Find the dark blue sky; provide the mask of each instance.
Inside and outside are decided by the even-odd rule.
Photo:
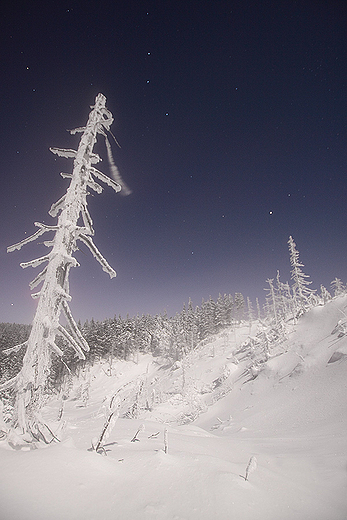
[[[82,266],[71,271],[72,309],[76,319],[103,318],[119,314],[178,312],[190,296],[195,304],[220,293],[242,292],[244,296],[264,298],[265,279],[275,277],[278,268],[283,282],[290,279],[287,239],[292,234],[314,289],[338,277],[346,282],[347,176],[347,7],[344,1],[221,1],[211,2],[131,1],[79,2],[14,2],[3,10],[0,23],[1,53],[0,111],[1,181],[0,258],[1,266],[0,321],[31,322],[37,303],[31,299],[28,284],[39,271],[29,268],[23,271],[18,264],[44,254],[45,246],[35,243],[9,255],[5,248],[35,231],[34,221],[54,222],[48,215],[49,206],[67,189],[67,181],[60,177],[59,171],[72,171],[72,162],[58,158],[47,150],[51,146],[74,148],[79,140],[65,131],[85,123],[97,92],[104,93],[115,120],[112,128],[122,147],[113,147],[114,159],[133,194],[123,198],[107,188],[102,195],[89,196],[89,208],[95,224],[95,243],[119,275],[111,281],[84,247],[75,255]],[[104,142],[101,138],[97,150],[104,159],[99,168],[109,175]]]

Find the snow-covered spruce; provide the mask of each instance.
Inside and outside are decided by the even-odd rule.
[[[298,315],[312,306],[312,299],[314,299],[315,291],[307,287],[313,282],[307,280],[308,275],[304,274],[301,268],[305,266],[299,260],[299,253],[296,248],[296,245],[291,235],[288,241],[290,256],[290,261],[292,269],[291,276],[294,283],[292,288],[296,311]]]

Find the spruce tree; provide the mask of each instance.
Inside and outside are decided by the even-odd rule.
[[[312,282],[306,279],[310,277],[308,275],[304,274],[301,268],[305,266],[299,261],[299,253],[296,248],[296,245],[291,235],[288,241],[290,256],[290,263],[292,268],[291,273],[291,277],[294,283],[292,287],[296,313],[304,312],[310,305],[310,300],[316,291],[307,288]]]
[[[243,295],[240,293],[235,293],[234,300],[234,306],[235,318],[239,324],[242,320],[244,316],[245,305],[245,301]]]
[[[341,296],[345,294],[346,290],[341,281],[341,279],[337,278],[336,278],[331,282],[331,286],[334,292],[334,296],[336,297]]]
[[[320,290],[321,288],[321,299],[323,302],[324,305],[326,303],[332,299],[331,294],[329,292],[325,287],[326,286],[321,285]]]

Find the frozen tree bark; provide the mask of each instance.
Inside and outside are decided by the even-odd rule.
[[[38,223],[34,224],[40,229],[32,236],[8,248],[9,252],[19,248],[48,231],[55,231],[53,241],[43,243],[52,250],[46,255],[33,261],[20,264],[24,268],[31,266],[35,267],[43,263],[48,264],[30,284],[31,288],[43,283],[41,290],[31,296],[39,298],[30,336],[26,344],[26,350],[21,371],[14,379],[5,383],[2,389],[13,387],[16,393],[15,409],[12,426],[19,428],[21,432],[35,438],[40,430],[40,420],[37,414],[45,401],[45,387],[50,370],[52,350],[61,357],[63,353],[56,344],[55,339],[57,335],[64,337],[80,358],[84,358],[84,351],[88,351],[89,347],[78,328],[69,309],[69,276],[70,268],[79,264],[72,255],[77,248],[76,241],[81,239],[111,278],[117,274],[98,251],[91,238],[94,233],[92,221],[87,208],[87,196],[89,187],[100,194],[102,187],[96,182],[95,178],[104,182],[117,192],[121,190],[121,186],[92,166],[101,160],[93,151],[98,132],[105,136],[113,121],[112,115],[106,107],[106,97],[98,93],[85,127],[71,131],[71,133],[83,132],[77,151],[51,148],[51,152],[67,158],[74,158],[73,175],[63,174],[64,177],[70,177],[71,181],[66,193],[58,202],[52,205],[49,215],[58,217],[57,226],[48,226]],[[69,330],[65,329],[59,322],[61,311],[65,315]]]

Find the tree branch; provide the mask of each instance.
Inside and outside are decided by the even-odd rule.
[[[68,149],[63,149],[54,147],[50,147],[49,150],[53,153],[59,156],[67,158],[75,158],[77,154],[77,152],[76,150]]]
[[[66,301],[62,301],[62,309],[66,319],[70,327],[72,333],[76,342],[84,349],[82,350],[88,351],[90,350],[89,346],[78,327],[74,319],[70,309]]]
[[[36,287],[38,285],[44,280],[47,270],[47,265],[29,284],[30,289],[32,289]]]
[[[4,383],[0,384],[0,391],[4,391],[9,389],[13,387],[17,382],[19,375],[18,373],[16,376]]]
[[[113,268],[112,268],[101,254],[90,237],[87,236],[82,233],[80,233],[78,237],[85,245],[89,248],[93,255],[100,264],[103,270],[104,271],[109,274],[110,278],[116,277],[116,273]]]
[[[24,269],[30,266],[31,267],[35,268],[36,267],[42,263],[50,260],[51,255],[49,254],[44,256],[33,260],[28,262],[24,262],[20,263],[20,266]]]
[[[17,249],[20,250],[23,245],[25,245],[30,242],[35,240],[45,232],[47,230],[41,229],[40,229],[34,233],[34,234],[11,246],[7,247],[7,253],[12,252]]]
[[[117,193],[121,191],[121,188],[120,184],[119,184],[103,173],[95,168],[91,167],[90,169],[90,173],[91,173],[100,180],[110,187],[114,189]]]
[[[70,345],[75,351],[80,359],[84,360],[85,356],[82,350],[75,340],[69,333],[62,325],[58,325],[57,331],[63,338],[67,340]]]
[[[58,201],[52,204],[50,209],[48,213],[49,213],[50,216],[55,217],[56,217],[59,211],[63,206],[65,201],[66,195],[63,195]]]
[[[6,355],[11,354],[13,352],[17,352],[22,348],[27,345],[27,339],[26,341],[13,347],[3,350],[0,352]]]

